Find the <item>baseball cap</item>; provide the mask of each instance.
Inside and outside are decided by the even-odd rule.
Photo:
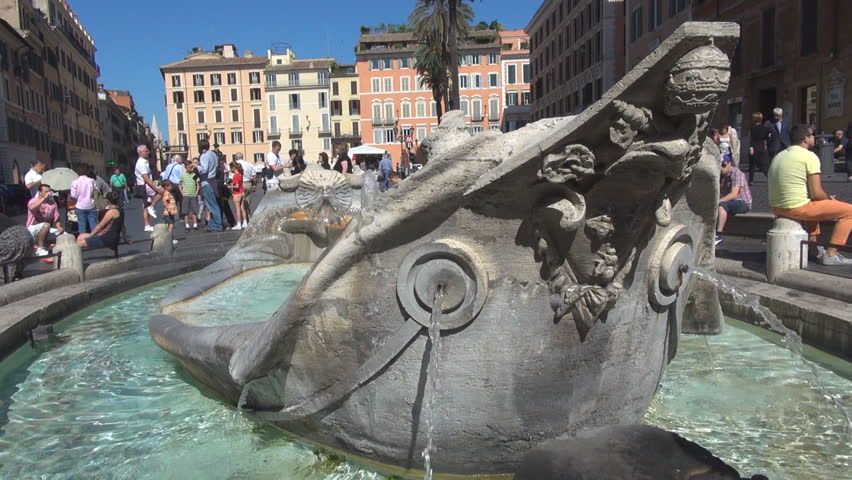
[[[730,155],[731,154],[723,154],[721,158],[721,162],[723,165],[732,163],[732,159]]]

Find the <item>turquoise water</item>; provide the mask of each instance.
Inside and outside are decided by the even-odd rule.
[[[186,323],[211,326],[258,322],[267,320],[299,284],[302,278],[310,268],[311,264],[288,264],[278,266],[258,269],[247,272],[212,289],[202,296],[182,303],[172,313]]]
[[[316,451],[280,431],[235,413],[234,409],[202,394],[163,351],[150,340],[147,325],[164,293],[179,280],[175,279],[123,294],[72,315],[58,325],[59,341],[37,350],[24,346],[0,364],[0,478],[28,478],[275,479],[379,479],[386,478],[364,467]],[[849,406],[852,383],[820,366],[819,378],[826,390],[816,391],[810,371],[791,360],[789,353],[733,321],[722,336],[708,338],[709,352],[702,337],[684,337],[645,421],[679,433],[704,446],[746,474],[763,472],[775,479],[849,478],[850,436],[839,413],[822,394],[832,395]],[[288,292],[277,285],[272,295],[256,294],[253,311],[272,313]],[[250,274],[227,285],[244,296],[260,277]],[[215,310],[227,317],[240,317],[241,304],[227,301]],[[275,284],[275,270],[257,272]],[[284,268],[277,275],[290,276]],[[441,444],[434,455],[441,456]]]

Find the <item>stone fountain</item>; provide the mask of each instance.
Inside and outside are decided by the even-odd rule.
[[[227,400],[312,442],[403,468],[419,468],[426,439],[422,418],[430,342],[427,334],[436,287],[443,286],[439,378],[434,407],[437,452],[431,460],[436,472],[464,474],[513,473],[523,454],[540,442],[605,425],[640,423],[683,330],[717,331],[721,321],[715,290],[690,273],[712,259],[719,169],[718,151],[706,137],[708,124],[729,81],[731,56],[740,33],[737,24],[685,23],[582,115],[538,121],[512,133],[468,134],[461,112],[450,112],[422,147],[429,164],[397,188],[374,197],[369,176],[311,170],[282,182],[280,191],[268,192],[250,228],[224,258],[184,282],[165,299],[162,314],[151,319],[151,336],[197,379]],[[266,322],[223,327],[190,326],[172,314],[185,301],[248,269],[307,259],[320,255],[293,295]]]

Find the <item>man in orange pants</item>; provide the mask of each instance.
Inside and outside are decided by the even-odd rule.
[[[818,157],[808,149],[814,145],[814,136],[812,130],[807,125],[796,125],[791,132],[792,145],[781,152],[773,159],[768,173],[769,201],[775,215],[804,222],[812,241],[817,239],[819,233],[819,220],[837,220],[830,240],[832,244],[845,245],[852,230],[852,204],[840,201],[826,194],[822,187],[820,164]],[[846,258],[833,247],[827,247],[819,261],[824,265],[852,265],[852,258]]]

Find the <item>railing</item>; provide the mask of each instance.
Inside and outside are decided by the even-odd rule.
[[[375,125],[393,125],[395,122],[395,118],[392,116],[389,117],[387,116],[383,117],[373,117],[372,122]]]
[[[295,137],[302,136],[303,132],[301,128],[291,128],[289,129],[288,129],[290,138],[291,137]]]
[[[320,127],[318,130],[318,135],[321,136],[330,136],[332,132],[331,128],[329,127]]]
[[[281,134],[281,133],[279,129],[272,129],[268,131],[267,136],[270,139],[277,138],[275,139],[280,138]]]
[[[471,115],[471,120],[474,122],[482,122],[483,120],[483,115],[479,113],[475,113]]]

